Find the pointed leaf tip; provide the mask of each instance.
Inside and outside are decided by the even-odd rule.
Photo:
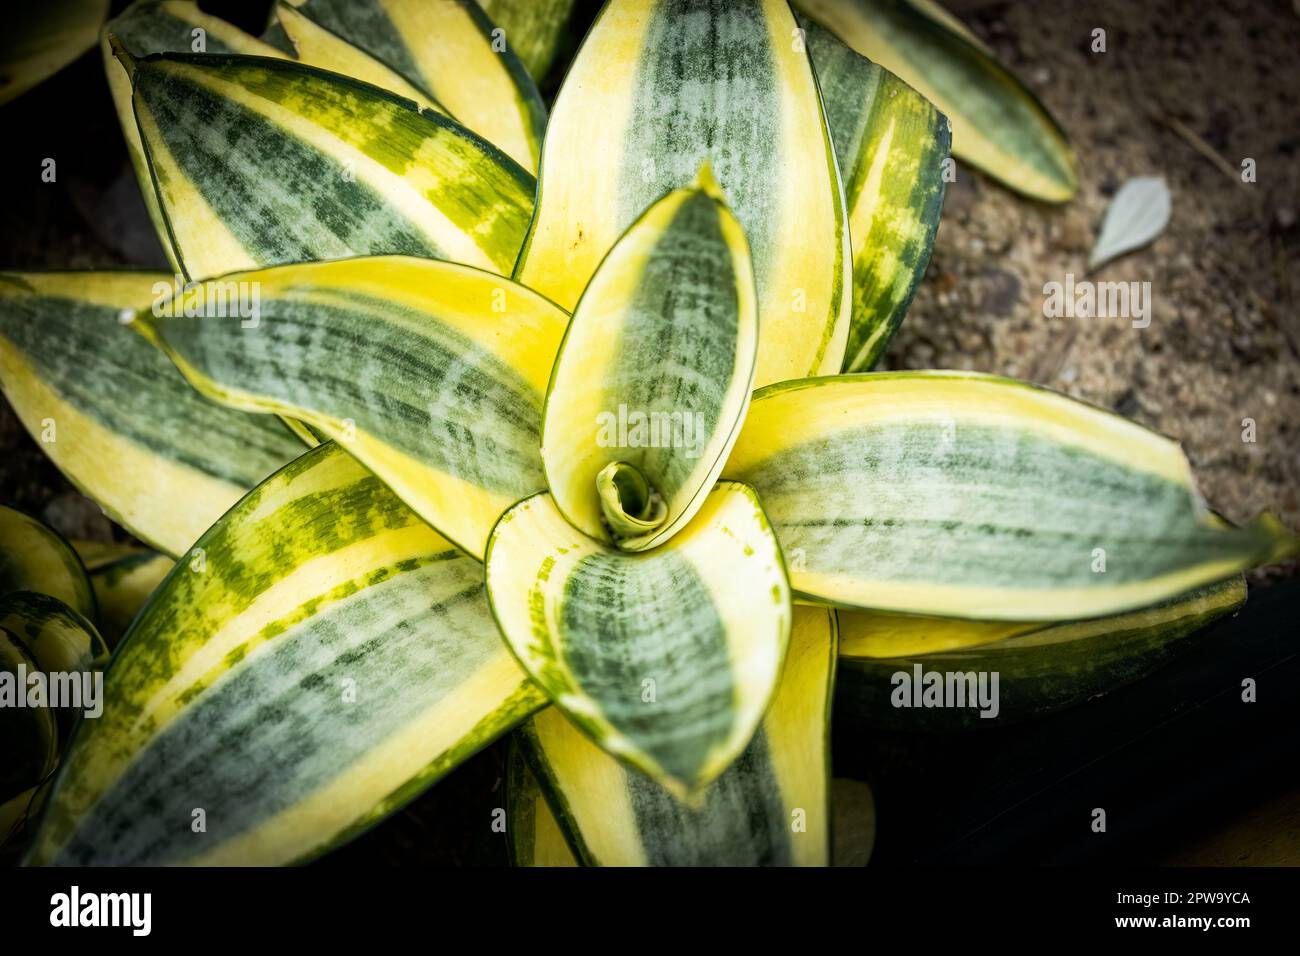
[[[127,48],[117,33],[109,32],[107,36],[107,41],[114,56],[130,74],[134,75],[136,58]]]
[[[691,187],[703,192],[710,197],[727,206],[727,199],[724,191],[714,175],[709,161],[705,160],[700,166]]]

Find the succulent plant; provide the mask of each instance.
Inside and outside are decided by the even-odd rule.
[[[1029,384],[968,371],[873,372],[926,269],[949,169],[949,122],[924,96],[853,48],[904,64],[947,56],[916,85],[959,116],[952,132],[975,164],[1047,199],[1074,192],[1073,157],[1048,116],[982,48],[932,5],[809,2],[798,20],[785,0],[609,0],[585,37],[549,112],[510,44],[525,44],[535,69],[552,61],[560,29],[532,30],[520,4],[490,3],[504,31],[473,3],[283,2],[260,40],[181,2],[138,2],[105,28],[106,67],[147,203],[177,272],[24,273],[0,277],[0,381],[14,409],[68,477],[122,526],[176,563],[159,585],[153,555],[131,591],[142,605],[107,668],[102,713],[69,735],[26,853],[29,863],[287,863],[317,857],[382,819],[492,741],[513,732],[507,828],[519,863],[828,863],[830,704],[838,660],[854,681],[918,655],[978,653],[1027,687],[1025,714],[1060,706],[1140,674],[1189,631],[1244,600],[1243,570],[1296,553],[1298,541],[1269,517],[1234,528],[1205,509],[1178,444],[1111,413]],[[77,580],[83,566],[54,535],[12,555],[14,594],[42,590],[41,566]],[[0,794],[28,805],[53,760],[45,725],[26,776]],[[88,648],[98,647],[93,601],[73,620]],[[79,590],[118,610],[121,592],[80,579]],[[875,683],[854,699],[884,709]]]

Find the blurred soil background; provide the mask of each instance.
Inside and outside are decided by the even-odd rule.
[[[947,4],[1043,100],[1069,134],[1078,155],[1080,191],[1074,202],[1057,208],[1022,199],[964,165],[949,187],[933,259],[908,315],[884,362],[884,367],[974,369],[1028,379],[1118,412],[1181,441],[1210,505],[1236,523],[1271,509],[1292,529],[1300,529],[1300,218],[1300,0],[1159,0],[1140,4],[1125,0],[947,0]],[[96,51],[0,111],[6,133],[0,153],[0,269],[168,268],[140,199]],[[324,865],[393,862],[505,863],[505,840],[487,826],[494,808],[503,805],[501,744],[478,756],[380,828],[325,859]],[[1149,328],[1133,330],[1128,319],[1046,319],[1043,284],[1086,275],[1086,260],[1109,200],[1126,179],[1138,175],[1164,176],[1174,197],[1171,225],[1154,244],[1103,267],[1092,279],[1152,282],[1153,312]],[[69,537],[122,541],[128,537],[64,479],[0,399],[0,501],[41,517]],[[203,3],[256,32],[261,3]],[[1299,572],[1294,563],[1253,574],[1254,587]],[[40,182],[45,157],[57,160],[57,183]],[[1255,159],[1257,182],[1240,182],[1241,161]],[[1106,29],[1107,52],[1091,52],[1092,30]],[[1242,442],[1242,418],[1256,420],[1257,442]]]

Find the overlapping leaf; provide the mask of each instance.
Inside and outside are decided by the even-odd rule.
[[[93,623],[59,599],[33,591],[17,591],[0,598],[0,627],[21,643],[38,669],[46,676],[41,706],[50,708],[56,715],[61,737],[65,742],[79,715],[96,704],[88,693],[80,675],[104,668],[110,651]]]
[[[886,70],[859,55],[807,17],[798,18],[816,69],[848,206],[853,255],[853,317],[844,360],[844,371],[867,371],[877,362],[900,324],[929,261],[943,203],[945,185],[943,175],[951,139],[947,119],[922,96]]]
[[[784,383],[757,393],[724,475],[751,483],[761,496],[792,569],[795,592],[830,603],[912,613],[1023,621],[1070,620],[1141,607],[1297,552],[1297,540],[1267,515],[1247,528],[1232,529],[1210,519],[1192,485],[1189,467],[1177,444],[1108,412],[1023,383],[968,372],[861,374]]]
[[[0,504],[0,598],[12,593],[30,591],[50,595],[82,615],[93,618],[96,613],[95,598],[81,561],[71,546],[55,531],[36,519],[15,509]]]
[[[305,422],[334,439],[383,478],[412,508],[468,553],[479,558],[496,517],[517,500],[546,487],[539,450],[543,395],[568,316],[537,294],[489,272],[438,261],[403,257],[376,257],[286,266],[224,277],[222,282],[260,290],[258,318],[138,314],[137,327],[166,350],[193,385],[209,397],[239,409],[282,414]]]
[[[532,78],[509,46],[509,35],[497,30],[475,1],[430,3],[423,0],[291,0],[277,4],[278,23],[304,62],[373,82],[418,100],[424,96],[499,148],[526,169],[535,174],[547,115]],[[331,65],[312,56],[314,46],[322,42],[321,33],[335,34],[394,70],[417,95],[362,74],[342,63]]]
[[[696,513],[725,462],[748,403],[759,337],[753,272],[744,235],[706,169],[692,188],[673,191],[649,209],[610,252],[581,298],[555,362],[548,391],[542,437],[542,454],[548,485],[559,510],[579,529],[598,540],[615,540],[625,550],[644,550],[668,539]]]
[[[750,741],[775,688],[791,625],[788,587],[779,549],[752,490],[738,483],[720,482],[691,522],[663,547],[632,555],[588,537],[568,524],[546,494],[524,500],[504,515],[493,532],[486,556],[486,579],[493,613],[509,646],[550,699],[606,751],[648,775],[680,799],[695,796],[738,757]]]
[[[787,657],[776,693],[760,727],[740,757],[691,804],[683,804],[656,783],[603,753],[553,707],[540,713],[521,730],[531,764],[537,769],[563,824],[558,824],[526,768],[513,769],[510,799],[516,858],[527,865],[557,865],[566,862],[562,832],[567,832],[578,859],[589,865],[827,865],[830,852],[828,719],[835,660],[835,618],[826,608],[795,608]]]
[[[1077,188],[1074,154],[1062,129],[1029,90],[991,55],[990,51],[953,17],[931,0],[797,0],[800,8],[856,51],[899,77],[940,109],[951,122],[953,153],[1013,189],[1037,199],[1059,202],[1071,199]]]
[[[514,275],[522,282],[571,310],[602,259],[630,224],[653,202],[669,191],[689,184],[702,164],[709,162],[750,242],[757,283],[761,335],[756,385],[841,369],[851,312],[851,267],[844,200],[812,68],[786,0],[736,0],[703,4],[682,0],[611,0],[590,30],[555,102],[543,152],[536,214]]]
[[[0,46],[0,105],[9,102],[69,64],[93,47],[99,29],[108,13],[109,0],[44,0],[38,3],[15,4],[7,13],[5,34]]]
[[[489,19],[503,30],[510,45],[532,77],[540,84],[547,76],[569,43],[576,43],[576,37],[571,40],[570,35],[574,30],[574,15],[578,0],[482,0],[482,6]]]
[[[289,61],[239,56],[163,54],[125,61],[134,78],[134,109],[167,231],[182,273],[190,280],[280,263],[380,254],[404,254],[441,258],[507,274],[511,269],[532,213],[533,177],[489,143],[453,121],[376,87]]]
[[[305,454],[252,492],[197,542],[198,558],[174,569],[122,642],[107,673],[105,713],[83,724],[59,773],[27,862],[41,864],[283,863],[317,855],[383,817],[544,703],[498,639],[482,595],[481,565],[454,549],[336,445],[327,444]]]
[[[90,541],[73,541],[74,547],[84,564],[97,601],[99,630],[110,647],[115,646],[137,613],[174,565],[172,559],[160,553],[132,545],[103,543]]]
[[[841,611],[840,669],[835,704],[846,715],[874,725],[907,730],[955,730],[996,721],[1003,723],[1040,715],[1089,700],[1147,675],[1186,649],[1209,623],[1239,607],[1247,599],[1244,578],[1238,576],[1144,608],[1090,620],[1055,624],[1010,625],[1003,623],[913,618],[908,626],[899,626],[903,618],[866,612]],[[917,709],[896,707],[903,685],[897,675],[907,674],[906,693],[909,705],[930,692],[925,683],[935,673],[966,695],[967,706]],[[996,698],[980,708],[972,689],[997,674]],[[994,636],[998,628],[1015,632],[999,639]]]
[[[133,534],[171,556],[185,553],[194,540],[246,491],[304,450],[277,420],[224,410],[196,393],[163,355],[121,322],[123,310],[147,309],[173,291],[172,279],[159,273],[78,273],[0,275],[0,385],[22,423],[67,477]],[[48,590],[90,618],[84,603]]]

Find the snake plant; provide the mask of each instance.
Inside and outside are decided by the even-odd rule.
[[[0,280],[0,380],[14,409],[70,480],[159,555],[14,546],[0,592],[50,590],[115,639],[131,594],[142,604],[107,668],[102,711],[62,743],[57,776],[31,803],[30,864],[285,863],[314,859],[382,819],[494,740],[513,733],[503,823],[519,864],[827,863],[830,855],[829,719],[837,661],[866,681],[889,662],[972,651],[1014,673],[1034,713],[1140,675],[1146,660],[1244,599],[1243,570],[1296,553],[1298,541],[1269,517],[1235,528],[1205,510],[1178,444],[1108,412],[1022,382],[962,371],[872,372],[926,267],[942,201],[949,123],[925,97],[781,0],[609,0],[584,40],[548,115],[512,44],[549,63],[545,36],[503,34],[474,3],[306,0],[279,4],[263,38],[245,34],[182,1],[134,4],[104,30],[107,74],[148,206],[176,272],[11,273]],[[52,724],[33,747],[35,774],[50,767]],[[542,31],[510,2],[489,7]]]

